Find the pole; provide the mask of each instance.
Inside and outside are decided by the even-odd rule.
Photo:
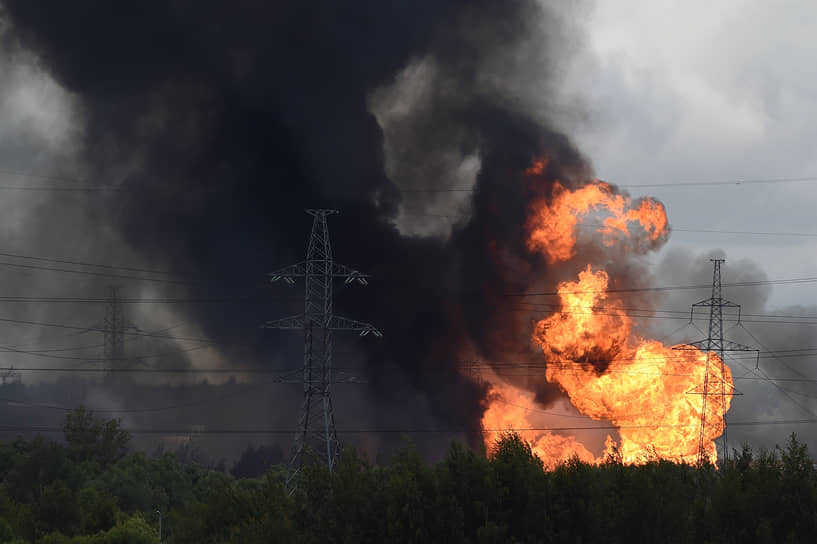
[[[158,509],[154,512],[158,515],[159,523],[159,544],[162,544],[162,513],[160,509]]]

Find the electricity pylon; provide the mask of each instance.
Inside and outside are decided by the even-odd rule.
[[[120,286],[109,284],[106,308],[106,313],[101,327],[103,334],[103,355],[105,367],[109,372],[121,367],[125,360],[124,338],[126,330],[139,330],[136,326],[129,322],[125,316],[120,295]]]
[[[721,419],[723,428],[722,441],[722,458],[724,466],[728,458],[726,422],[726,396],[740,395],[731,384],[727,384],[724,379],[725,373],[724,351],[758,351],[754,348],[723,339],[723,307],[736,308],[738,312],[738,321],[740,321],[740,305],[722,298],[721,265],[725,259],[710,259],[714,266],[711,297],[692,305],[690,316],[690,323],[695,307],[710,307],[708,338],[673,347],[677,350],[700,350],[705,352],[706,358],[703,384],[690,390],[687,394],[701,395],[702,399],[697,462],[699,466],[706,462],[705,437],[708,396],[721,396]],[[711,362],[713,353],[718,356],[720,368],[717,377],[712,376]]]
[[[0,379],[2,379],[2,385],[6,385],[8,379],[8,383],[16,383],[20,381],[20,373],[15,370],[13,366],[11,366],[0,371]]]
[[[333,331],[357,331],[362,337],[371,334],[378,336],[383,335],[374,325],[333,315],[333,279],[340,277],[348,284],[356,281],[363,286],[367,284],[367,275],[333,261],[326,216],[340,213],[336,210],[324,209],[307,209],[306,212],[314,217],[305,260],[268,274],[272,282],[282,280],[292,285],[296,278],[305,278],[305,304],[303,314],[266,322],[265,328],[296,330],[302,330],[304,335],[303,384],[303,400],[301,414],[296,433],[287,481],[287,489],[295,487],[305,461],[304,456],[312,453],[332,471],[340,451],[335,425],[330,385],[339,381],[332,373]]]
[[[124,334],[126,327],[126,323],[120,299],[119,292],[120,286],[109,285],[106,309],[106,314],[103,321],[104,349],[104,358],[106,366],[108,370],[113,369],[116,363],[124,358]]]

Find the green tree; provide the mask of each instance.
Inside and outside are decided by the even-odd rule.
[[[782,496],[779,507],[783,514],[783,523],[787,537],[791,541],[802,541],[817,534],[817,483],[815,479],[815,468],[813,460],[809,457],[807,445],[799,442],[793,432],[783,448],[779,448],[781,463],[781,483],[785,492]]]
[[[0,516],[0,543],[5,543],[10,541],[14,539],[15,535],[12,527],[10,523],[4,518]]]
[[[89,542],[89,544],[155,544],[158,540],[158,531],[139,514],[125,518],[120,521],[108,531],[94,536]]]
[[[454,542],[464,540],[486,542],[498,534],[494,526],[485,528],[489,514],[488,510],[493,507],[493,494],[494,490],[490,463],[483,452],[478,453],[462,444],[454,442],[450,447],[446,456],[437,467],[437,475],[440,503],[440,515],[445,521],[443,525],[443,538],[447,541]]]
[[[79,492],[77,498],[80,514],[80,521],[79,532],[82,534],[92,534],[110,529],[115,525],[117,516],[119,511],[116,505],[116,500],[105,492],[92,487],[86,487]]]
[[[63,426],[64,436],[72,455],[80,462],[90,460],[95,462],[104,467],[120,459],[125,455],[130,438],[129,434],[121,428],[120,420],[113,419],[105,420],[94,417],[93,413],[81,405],[80,407],[67,413]]]
[[[434,537],[439,531],[436,513],[436,485],[433,472],[426,465],[413,443],[397,451],[386,474],[384,497],[387,541],[395,541],[423,543],[438,540]]]
[[[35,510],[40,531],[48,533],[53,532],[59,532],[69,535],[76,534],[80,527],[80,508],[77,502],[75,493],[61,480],[57,480],[45,486],[39,496]]]
[[[526,539],[535,540],[540,539],[549,529],[551,523],[550,510],[547,504],[547,481],[541,459],[532,451],[531,446],[516,433],[507,433],[496,441],[490,455],[491,484],[487,490],[488,520],[497,526],[486,528],[484,535],[497,535],[506,529],[510,537],[521,541]]]

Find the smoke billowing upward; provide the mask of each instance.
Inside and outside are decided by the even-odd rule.
[[[92,199],[90,220],[111,226],[125,245],[151,265],[194,277],[196,282],[174,290],[196,299],[224,293],[263,297],[264,273],[303,258],[309,223],[303,207],[335,207],[343,213],[329,223],[337,260],[375,275],[367,292],[347,289],[338,293],[337,312],[377,324],[386,336],[381,342],[346,342],[348,359],[362,359],[371,383],[365,397],[383,408],[372,423],[396,426],[422,421],[453,428],[474,428],[480,419],[483,390],[460,375],[457,362],[475,356],[496,361],[529,344],[529,327],[506,294],[534,286],[546,276],[545,259],[526,250],[523,234],[529,200],[547,195],[553,179],[567,183],[590,176],[588,163],[550,121],[554,89],[579,35],[571,13],[533,1],[371,2],[246,2],[237,7],[220,2],[56,3],[3,0],[12,44],[35,55],[42,67],[75,99],[82,126],[73,167],[92,182],[120,189]],[[221,355],[229,361],[295,366],[298,352],[283,335],[255,333],[264,320],[297,312],[299,302],[192,306],[178,311],[205,334],[221,340],[254,344],[251,352],[224,347]],[[523,173],[534,156],[546,156],[549,164],[538,183],[525,182]]]

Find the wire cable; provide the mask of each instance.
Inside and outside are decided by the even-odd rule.
[[[428,428],[358,428],[336,429],[338,434],[425,434],[470,432],[491,433],[538,431],[559,432],[586,431],[605,431],[625,429],[682,428],[698,427],[700,422],[686,424],[658,424],[624,425],[618,426],[610,424],[577,426],[537,426],[510,428],[484,428],[476,426],[472,427]],[[123,427],[122,430],[131,434],[186,435],[269,435],[294,434],[297,429],[259,428],[187,428]],[[817,423],[817,418],[800,419],[739,421],[729,423],[730,426],[796,425]],[[0,432],[39,432],[43,433],[56,432],[63,433],[62,427],[43,425],[0,425]]]
[[[151,413],[177,410],[217,402],[238,396],[259,391],[268,384],[260,384],[217,396],[190,402],[159,407],[128,409],[102,409],[90,407],[85,408],[94,413],[119,414]],[[76,409],[76,407],[68,407],[59,405],[40,403],[7,398],[0,398],[0,402],[6,402],[9,406],[49,409],[68,412]]]

